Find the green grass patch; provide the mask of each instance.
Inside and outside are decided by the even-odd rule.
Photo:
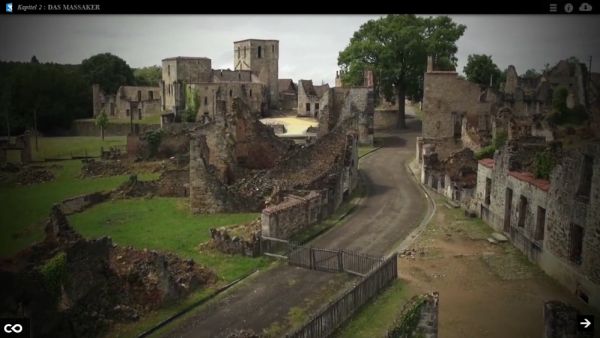
[[[17,186],[11,183],[0,184],[0,222],[3,230],[0,234],[0,256],[4,257],[12,255],[29,245],[43,238],[43,226],[52,206],[67,198],[98,191],[107,191],[117,187],[128,179],[128,175],[94,178],[79,178],[81,170],[81,161],[75,160],[47,163],[61,167],[51,169],[55,176],[55,181],[29,186]],[[157,174],[145,174],[140,177],[145,180],[157,178]]]
[[[198,251],[198,245],[210,239],[209,228],[232,225],[250,221],[257,218],[259,214],[249,213],[215,214],[195,215],[190,212],[187,198],[161,198],[157,197],[149,199],[135,199],[115,200],[100,204],[79,214],[70,215],[69,219],[74,228],[86,237],[91,238],[110,236],[114,242],[120,245],[160,250],[174,253],[183,258],[190,258],[213,269],[224,281],[229,282],[266,265],[269,260],[265,258],[253,258],[236,255],[228,255],[210,250]]]
[[[32,156],[34,160],[43,160],[48,158],[55,159],[67,159],[73,156],[100,156],[100,151],[101,147],[107,149],[113,146],[122,146],[126,145],[126,136],[106,136],[104,140],[99,137],[40,137],[38,140],[38,150],[36,151],[34,136],[31,140]]]
[[[137,337],[143,332],[147,331],[176,313],[183,310],[194,303],[209,297],[216,290],[213,288],[207,288],[195,292],[190,295],[184,300],[180,302],[151,312],[145,315],[135,322],[129,323],[119,323],[112,327],[110,331],[104,337],[118,338]]]
[[[359,158],[362,157],[368,153],[378,148],[374,147],[375,146],[360,146],[358,149],[358,154]]]
[[[358,338],[367,337],[385,337],[388,329],[392,327],[395,319],[399,316],[403,306],[409,299],[408,293],[405,287],[401,281],[397,280],[389,287],[385,290],[372,301],[363,307],[343,326],[335,333],[334,337],[339,337],[350,338],[354,337]]]

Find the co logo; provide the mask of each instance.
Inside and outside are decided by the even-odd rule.
[[[4,325],[4,332],[7,333],[18,333],[22,332],[23,328],[21,324],[8,324]]]

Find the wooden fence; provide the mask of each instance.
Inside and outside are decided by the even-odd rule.
[[[332,333],[357,310],[397,278],[397,256],[393,255],[377,264],[359,283],[327,306],[315,316],[310,319],[305,325],[287,336],[290,338],[320,338],[329,336]]]

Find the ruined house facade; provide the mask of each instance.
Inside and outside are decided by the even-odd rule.
[[[148,116],[161,115],[161,92],[159,87],[135,86],[120,86],[115,94],[108,94],[103,91],[97,83],[92,86],[93,112],[94,116],[97,116],[103,112],[110,118],[114,118],[140,120]]]
[[[297,115],[303,117],[313,117],[317,118],[327,104],[329,99],[329,85],[327,84],[319,86],[314,86],[312,80],[299,80],[298,85],[298,100]]]
[[[279,101],[279,106],[281,110],[286,113],[294,113],[297,111],[298,103],[298,89],[296,85],[292,79],[278,79]]]
[[[600,143],[596,142],[568,149],[563,149],[560,161],[552,171],[549,180],[536,178],[532,173],[520,170],[511,170],[511,161],[517,154],[511,149],[497,153],[494,159],[480,160],[478,166],[476,200],[477,214],[497,231],[507,233],[514,245],[536,263],[547,273],[585,301],[595,307],[600,309],[600,207]]]
[[[417,159],[421,168],[421,182],[431,188],[460,203],[462,207],[477,215],[499,232],[503,232],[529,259],[583,300],[596,308],[600,308],[600,200],[600,134],[592,127],[598,120],[597,89],[582,64],[562,61],[540,76],[529,78],[520,77],[513,66],[508,67],[505,84],[497,91],[466,81],[453,72],[434,71],[430,61],[425,78],[423,109],[423,136],[417,140]],[[571,108],[578,106],[585,107],[590,119],[579,127],[561,128],[547,121],[552,112],[553,92],[562,87],[568,90],[567,106]],[[498,146],[493,157],[475,161],[474,153],[491,143],[492,138],[504,134],[507,142]],[[553,166],[547,180],[535,175],[540,156],[545,154],[552,159]]]

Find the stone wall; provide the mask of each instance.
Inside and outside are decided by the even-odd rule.
[[[81,212],[95,205],[103,202],[109,198],[110,194],[111,193],[95,192],[94,193],[82,195],[70,198],[63,200],[60,204],[60,209],[65,215],[69,215]]]
[[[304,229],[321,221],[324,214],[324,210],[328,204],[327,196],[317,191],[312,191],[305,196],[289,195],[285,197],[283,202],[273,206],[263,209],[261,216],[262,232],[262,236],[283,239],[288,239],[294,234]]]
[[[319,116],[319,129],[318,136],[320,137],[326,134],[345,121],[354,120],[355,126],[357,128],[360,144],[372,145],[374,134],[374,94],[372,88],[364,87],[334,87],[328,100],[328,104]]]
[[[73,120],[68,136],[91,136],[100,137],[100,130],[98,126],[96,126],[95,121],[90,119]],[[109,122],[109,123],[104,132],[105,136],[125,136],[131,134],[131,127],[129,123],[119,123]],[[145,132],[161,128],[159,124],[140,124],[134,122],[133,127],[134,134],[143,134]]]
[[[396,127],[398,119],[398,110],[378,110],[380,109],[374,111],[374,129],[378,130],[393,129]]]
[[[471,116],[476,119],[480,115],[487,114],[490,110],[493,102],[487,98],[487,94],[479,85],[460,78],[456,72],[440,71],[425,72],[424,83],[423,109],[423,123],[422,136],[426,138],[448,138],[455,137],[461,130],[463,117]]]
[[[398,318],[395,321],[393,327],[389,328],[386,337],[412,337],[437,338],[438,334],[439,293],[435,292],[418,295],[409,300],[403,307]]]
[[[29,131],[27,131],[22,135],[16,136],[13,143],[7,138],[0,139],[0,164],[6,163],[9,157],[8,154],[9,151],[14,151],[19,153],[20,163],[28,163],[32,161],[31,146],[31,135]]]
[[[494,160],[480,161],[478,169],[478,182],[476,196],[478,203],[478,214],[498,231],[504,231],[509,235],[513,243],[546,272],[594,307],[600,307],[600,212],[596,206],[600,205],[600,169],[600,145],[591,143],[563,151],[560,162],[553,169],[549,181],[538,179],[528,172],[509,170],[512,166],[510,153],[505,149],[497,153]],[[587,182],[583,183],[584,164],[586,156],[592,159],[591,176]],[[489,178],[490,202],[485,202],[486,182]],[[580,192],[583,186],[587,186],[586,195],[582,196]],[[512,201],[508,203],[510,191],[512,191]],[[527,202],[522,203],[521,195]]]
[[[157,193],[159,196],[178,197],[189,197],[189,169],[177,169],[175,170],[170,170],[163,172],[160,176],[158,180],[158,186]]]
[[[593,338],[593,332],[582,332],[578,330],[579,324],[577,321],[577,316],[580,315],[579,311],[575,308],[560,301],[546,301],[544,305],[543,313],[544,317],[544,331],[543,338]]]

